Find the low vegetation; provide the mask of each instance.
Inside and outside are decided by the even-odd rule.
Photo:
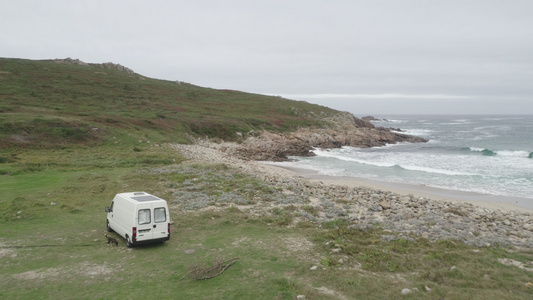
[[[16,146],[24,148],[63,147],[73,143],[86,145],[113,141],[113,136],[129,134],[151,134],[154,142],[188,142],[189,135],[234,140],[263,130],[290,131],[300,127],[320,125],[316,117],[331,114],[334,110],[305,102],[236,91],[205,88],[182,82],[158,80],[105,67],[98,64],[85,65],[65,64],[50,60],[37,61],[0,58],[0,148],[10,148]]]
[[[319,224],[312,219],[318,212],[295,188],[289,193],[229,166],[220,164],[190,164],[172,148],[165,146],[164,141],[187,142],[191,134],[229,135],[236,129],[246,132],[264,127],[286,130],[313,120],[296,118],[292,106],[304,112],[303,104],[273,97],[263,99],[276,102],[270,110],[279,114],[267,116],[254,101],[262,97],[238,92],[206,90],[191,85],[160,81],[93,66],[61,65],[51,61],[40,62],[0,59],[0,245],[0,299],[126,299],[130,298],[191,299],[295,299],[299,294],[311,299],[526,299],[533,298],[533,249],[474,248],[455,241],[430,242],[419,237],[396,238],[395,233],[376,228],[363,230],[351,227],[343,218]],[[111,233],[119,242],[118,246],[107,246],[104,206],[108,206],[115,193],[141,190],[169,200],[172,223],[172,238],[164,244],[127,248],[123,239]],[[209,127],[193,127],[205,121],[222,122],[231,130],[211,133]],[[212,108],[216,97],[223,100],[207,116],[201,110],[207,106]],[[239,112],[234,108],[249,102],[248,110]],[[49,75],[36,75],[35,70],[46,71]],[[106,91],[105,86],[115,87],[116,92]],[[181,91],[180,97],[172,94],[175,88]],[[219,269],[233,263],[217,276]],[[174,108],[174,102],[185,109]],[[402,296],[403,289],[411,292]],[[290,105],[278,106],[286,101]],[[192,103],[204,103],[195,107]]]

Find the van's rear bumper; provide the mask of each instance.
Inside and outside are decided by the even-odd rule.
[[[170,236],[167,237],[155,239],[150,239],[146,240],[136,241],[131,244],[135,245],[139,245],[148,244],[164,242],[169,240],[170,238]]]

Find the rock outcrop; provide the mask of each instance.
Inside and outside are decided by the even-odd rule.
[[[110,62],[99,64],[90,64],[82,61],[78,59],[73,59],[69,57],[68,57],[64,59],[57,59],[53,60],[57,63],[66,64],[80,65],[85,66],[93,65],[91,66],[99,66],[106,69],[112,69],[128,73],[129,74],[134,74],[133,70],[124,66]]]
[[[340,112],[339,114],[322,119],[328,125],[321,128],[301,128],[293,132],[287,133],[275,133],[266,131],[256,137],[249,137],[241,146],[236,149],[236,155],[241,158],[253,160],[263,160],[280,161],[287,160],[289,156],[313,156],[312,148],[338,148],[344,146],[349,146],[366,148],[371,147],[383,146],[387,144],[394,144],[400,142],[428,142],[425,139],[418,137],[393,132],[389,129],[381,127],[376,127],[369,122],[358,118],[347,112]]]
[[[376,118],[373,116],[364,116],[366,117],[362,117],[361,119],[367,121],[377,121],[384,122],[388,122],[390,121],[384,118],[382,119]]]
[[[54,61],[57,63],[66,64],[77,65],[88,66],[89,64],[82,61],[78,59],[73,59],[69,57],[68,57],[64,59],[55,59]]]
[[[114,69],[120,71],[125,72],[129,74],[134,74],[134,71],[131,69],[126,67],[119,64],[117,64],[110,62],[106,62],[108,63],[103,63],[100,65],[104,68],[109,69]]]

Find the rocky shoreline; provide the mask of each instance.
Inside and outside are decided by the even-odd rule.
[[[258,160],[282,161],[288,160],[288,156],[314,156],[312,150],[314,147],[321,148],[338,148],[344,146],[351,146],[364,148],[381,146],[402,142],[419,143],[428,141],[422,138],[399,133],[389,128],[380,127],[376,127],[368,121],[357,118],[352,114],[348,112],[340,112],[330,116],[313,116],[313,118],[321,121],[324,125],[320,128],[310,127],[303,127],[291,132],[282,133],[269,131],[264,131],[259,135],[251,134],[247,134],[247,138],[239,146],[232,149],[234,155],[243,159]]]
[[[461,202],[451,202],[415,196],[411,194],[404,195],[389,191],[369,188],[361,186],[355,187],[312,181],[279,168],[253,161],[240,159],[233,154],[241,146],[233,143],[214,143],[204,140],[192,145],[174,144],[170,146],[193,162],[223,163],[262,180],[268,184],[282,189],[282,193],[289,194],[299,199],[289,204],[299,208],[297,215],[301,218],[319,223],[341,218],[348,220],[353,228],[382,228],[392,234],[381,237],[385,240],[420,237],[433,241],[442,240],[457,240],[476,247],[501,246],[509,246],[533,248],[533,213],[526,211],[516,211],[497,209],[492,209]],[[258,203],[241,206],[253,213],[265,213],[270,206],[284,206],[279,203]],[[301,208],[312,207],[317,213],[312,215]]]

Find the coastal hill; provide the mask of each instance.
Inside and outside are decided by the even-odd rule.
[[[204,88],[181,82],[146,78],[123,66],[114,63],[90,64],[74,59],[38,61],[0,58],[0,293],[1,299],[82,298],[137,298],[143,294],[169,299],[533,299],[532,215],[528,212],[493,209],[392,191],[319,179],[308,179],[294,172],[250,159],[284,159],[292,154],[309,155],[309,147],[374,146],[401,141],[422,141],[360,120],[351,114],[300,101],[233,91]],[[166,243],[128,248],[120,235],[107,232],[105,208],[118,192],[144,191],[169,201],[171,239]],[[118,245],[108,245],[105,233],[118,240]]]
[[[0,58],[0,148],[40,148],[69,147],[75,145],[89,146],[112,142],[117,136],[130,135],[143,135],[157,143],[189,143],[198,138],[236,142],[240,144],[235,153],[245,158],[268,160],[284,160],[289,155],[311,155],[311,147],[338,147],[346,145],[362,147],[378,146],[403,141],[424,143],[423,139],[397,133],[385,128],[377,128],[369,122],[356,118],[352,114],[305,102],[237,91],[206,88],[183,82],[152,79],[138,74],[126,67],[115,63],[92,64],[75,59],[35,60]]]

